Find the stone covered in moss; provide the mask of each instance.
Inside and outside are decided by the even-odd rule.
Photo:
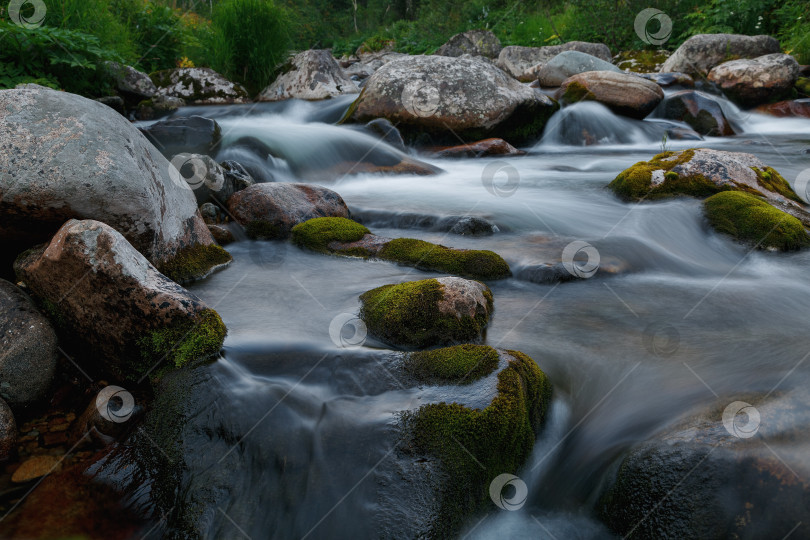
[[[292,228],[292,241],[299,246],[323,253],[345,253],[340,247],[330,248],[330,244],[334,242],[341,243],[349,243],[358,241],[371,232],[366,227],[350,219],[339,217],[324,217],[311,219]]]
[[[360,296],[362,306],[360,314],[370,333],[384,341],[397,346],[420,348],[437,345],[480,341],[493,309],[493,299],[490,289],[480,282],[452,277],[444,277],[384,286],[368,291]]]
[[[157,267],[164,275],[181,284],[189,283],[207,276],[218,269],[228,264],[233,260],[230,254],[218,245],[203,245],[199,244],[180,250],[175,257]]]
[[[499,356],[496,350],[491,347],[484,345],[465,344],[435,350],[415,352],[408,355],[405,361],[405,370],[421,382],[430,383],[445,383],[468,384],[488,375],[497,368],[499,361]]]
[[[180,320],[169,326],[152,331],[138,340],[141,350],[141,354],[147,369],[155,362],[165,359],[176,367],[181,367],[189,364],[200,358],[205,358],[213,356],[221,349],[227,330],[223,322],[217,312],[211,309],[205,309],[184,320]]]
[[[472,409],[457,403],[442,403],[426,405],[415,411],[405,414],[403,419],[409,436],[406,447],[416,454],[425,454],[439,459],[443,471],[452,481],[445,482],[439,497],[439,519],[434,524],[430,537],[443,538],[454,536],[466,516],[474,512],[490,499],[488,491],[491,482],[502,473],[515,473],[529,456],[550,404],[552,389],[550,381],[531,358],[517,351],[507,351],[508,366],[498,374],[497,394],[485,409]]]
[[[704,198],[722,191],[743,191],[775,201],[788,204],[801,202],[786,180],[776,171],[751,154],[697,148],[676,152],[666,152],[656,155],[649,161],[637,163],[619,174],[608,186],[614,193],[628,200],[651,200],[682,195]]]
[[[760,248],[778,249],[783,251],[794,250],[810,245],[810,238],[802,224],[798,219],[749,194],[737,192],[723,192],[708,198],[704,203],[704,209],[707,217],[714,228],[718,231],[729,235],[744,242],[752,244]]]

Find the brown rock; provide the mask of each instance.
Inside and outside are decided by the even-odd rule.
[[[496,138],[491,138],[472,143],[458,146],[438,148],[435,152],[436,157],[454,158],[492,156],[493,155],[523,155],[526,153],[517,149],[502,139]]]
[[[735,131],[725,116],[719,103],[710,95],[697,91],[686,90],[678,92],[666,97],[662,106],[663,117],[670,120],[682,121],[686,123],[701,135],[720,136],[727,136],[734,135]]]
[[[661,101],[664,97],[663,91],[656,83],[632,74],[603,71],[592,71],[578,74],[568,78],[563,83],[559,91],[562,98],[573,103],[583,100],[592,100],[602,103],[618,114],[640,119],[646,117]]]
[[[798,78],[799,65],[791,55],[778,53],[763,56],[753,59],[743,59],[730,61],[719,65],[712,69],[708,76],[709,81],[714,83],[733,101],[742,106],[752,106],[771,100],[789,96],[792,89]]]
[[[21,464],[19,468],[13,473],[11,481],[15,483],[24,483],[58,471],[61,467],[60,459],[54,456],[48,455],[39,455],[30,458]]]
[[[772,104],[762,105],[756,108],[756,112],[767,114],[778,117],[799,117],[810,118],[810,98],[782,101]]]
[[[227,227],[223,225],[213,224],[208,224],[208,228],[217,243],[224,246],[235,241],[233,234]]]

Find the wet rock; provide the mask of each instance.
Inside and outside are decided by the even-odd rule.
[[[611,62],[612,56],[608,47],[604,44],[573,41],[561,45],[541,47],[508,46],[503,48],[498,57],[497,66],[512,76],[524,82],[529,82],[537,78],[537,72],[544,64],[563,51],[577,51],[594,56],[606,62]]]
[[[605,105],[617,114],[639,119],[645,118],[661,101],[664,97],[664,92],[657,84],[632,74],[620,72],[598,71],[589,71],[569,78],[564,81],[559,91],[562,100],[571,103],[576,103],[584,100],[596,101]]]
[[[672,140],[704,140],[704,138],[697,132],[692,129],[683,127],[672,127],[667,129],[666,133],[668,138]]]
[[[340,195],[333,191],[317,185],[278,182],[254,185],[233,195],[227,202],[229,212],[246,230],[249,237],[257,239],[267,239],[286,238],[294,226],[310,219],[320,217],[349,217],[348,208]]]
[[[474,140],[491,136],[503,138],[515,144],[538,138],[547,120],[559,106],[550,98],[519,83],[495,67],[476,60],[438,56],[414,56],[386,64],[370,77],[359,97],[347,112],[346,118],[356,122],[366,122],[375,118],[384,117],[397,125],[404,135],[426,133],[449,139],[459,137]]]
[[[69,93],[35,88],[31,89],[0,91],[0,146],[6,150],[0,154],[0,240],[5,243],[7,253],[16,253],[47,240],[70,218],[99,220],[118,230],[139,251],[156,265],[164,265],[177,258],[181,251],[213,244],[213,240],[198,213],[195,199],[185,183],[172,181],[169,162],[123,117],[101,104]]]
[[[563,51],[551,59],[536,71],[538,81],[542,87],[556,87],[562,85],[565,80],[572,76],[586,72],[605,71],[621,73],[621,70],[609,62],[588,54],[577,51]]]
[[[500,40],[491,32],[487,30],[470,30],[453,36],[433,54],[451,57],[459,57],[466,54],[473,56],[483,56],[489,58],[497,58],[502,48]]]
[[[22,463],[13,474],[11,480],[15,483],[23,483],[31,481],[52,473],[57,472],[61,469],[59,457],[48,455],[39,455],[31,457]]]
[[[138,422],[143,413],[143,407],[137,404],[133,396],[125,389],[113,386],[108,386],[99,391],[88,404],[84,411],[78,418],[72,427],[69,439],[72,444],[85,444],[89,442],[93,442],[102,447],[111,444],[116,441],[122,441]]]
[[[716,66],[730,60],[744,58],[754,58],[765,55],[781,52],[779,42],[775,39],[767,35],[751,36],[732,34],[699,34],[688,39],[670,56],[661,68],[661,72],[681,72],[691,75],[706,75]]]
[[[667,96],[662,103],[659,110],[662,117],[670,120],[683,121],[693,128],[698,134],[713,136],[730,136],[735,134],[735,130],[725,116],[719,102],[709,95],[699,91],[685,90]]]
[[[257,182],[254,179],[245,167],[239,162],[231,160],[227,160],[220,164],[224,172],[227,183],[230,182],[233,187],[234,192],[243,190]]]
[[[197,201],[201,205],[212,201],[222,205],[235,191],[232,176],[227,174],[223,168],[211,158],[205,155],[180,153],[172,158],[171,163],[176,169],[173,173],[178,182],[185,181],[193,192]]]
[[[12,457],[16,449],[17,437],[17,428],[14,416],[8,404],[2,399],[0,399],[0,462],[3,462]]]
[[[131,104],[136,104],[143,100],[152,98],[157,92],[157,88],[148,75],[130,66],[121,64],[114,62],[108,62],[104,65],[108,73],[113,80],[116,90]]]
[[[104,97],[98,98],[95,100],[103,104],[117,112],[122,115],[126,114],[125,104],[123,99],[119,96],[108,96]]]
[[[802,98],[804,99],[790,100],[760,106],[756,108],[756,112],[762,113],[778,117],[797,117],[810,118],[810,98]]]
[[[632,50],[628,51],[622,51],[613,58],[613,62],[620,70],[641,74],[654,74],[659,72],[663,64],[669,57],[671,53],[665,50]]]
[[[214,238],[219,245],[223,246],[234,242],[235,238],[233,234],[229,228],[223,225],[213,224],[209,224],[208,228]]]
[[[48,319],[39,312],[30,298],[14,284],[0,279],[0,348],[3,352],[0,356],[0,396],[14,408],[29,406],[45,398],[55,375],[58,355],[56,335]]]
[[[662,73],[642,73],[638,75],[641,77],[654,82],[660,86],[665,88],[676,87],[693,88],[695,85],[693,78],[685,73],[671,72]]]
[[[360,314],[370,333],[385,342],[402,347],[422,348],[437,345],[470,342],[480,342],[491,315],[493,304],[492,294],[487,286],[479,282],[456,277],[443,277],[379,287],[360,295],[362,306]]]
[[[479,217],[469,216],[464,216],[456,219],[449,231],[451,233],[466,236],[491,236],[498,228],[489,221]]]
[[[167,159],[171,159],[178,154],[183,153],[214,155],[218,149],[222,136],[222,132],[218,123],[214,120],[195,115],[187,117],[175,118],[161,121],[140,129],[146,137]]]
[[[502,139],[496,138],[492,138],[472,143],[456,146],[436,149],[435,156],[445,158],[467,158],[500,155],[508,155],[512,156],[523,155],[526,153],[517,149]]]
[[[804,449],[807,425],[807,390],[798,389],[764,398],[756,395],[724,399],[722,403],[666,429],[631,449],[610,479],[609,486],[597,505],[597,513],[614,532],[632,538],[749,538],[794,536],[801,538],[810,535],[810,511],[804,502],[810,495],[809,463]]]
[[[219,211],[217,207],[213,204],[208,201],[200,206],[200,212],[203,219],[207,225],[219,223]]]
[[[138,379],[158,367],[180,366],[217,354],[227,331],[218,314],[195,296],[162,274],[131,246],[122,235],[104,223],[90,220],[83,221],[69,220],[57,233],[49,245],[25,253],[15,264],[17,274],[37,297],[50,306],[54,319],[58,320],[64,339],[87,351],[107,369],[119,376]],[[230,256],[216,245],[207,247],[208,266],[223,265],[230,261]],[[164,270],[171,274],[198,274],[197,269],[182,267]]]
[[[328,49],[321,50],[308,50],[297,54],[283,70],[276,80],[261,92],[257,98],[258,101],[277,101],[294,98],[308,100],[321,100],[345,94],[356,94],[359,90],[355,84],[335,61]]]
[[[156,97],[138,103],[135,115],[138,120],[145,121],[153,120],[171,115],[173,113],[181,107],[184,107],[186,104],[184,100],[180,98],[168,96],[154,96]]]
[[[788,97],[798,77],[798,70],[799,66],[795,59],[790,55],[778,53],[758,57],[754,59],[743,59],[726,62],[715,67],[709,72],[708,80],[714,83],[733,101],[742,106],[749,107],[768,101]]]
[[[419,229],[474,236],[488,236],[500,231],[499,227],[491,221],[482,217],[474,216],[449,216],[445,217],[437,215],[406,212],[394,212],[386,210],[375,210],[352,208],[352,215],[353,219],[368,226],[407,229]]]
[[[240,85],[229,81],[221,75],[209,68],[193,67],[195,68],[179,68],[160,71],[150,74],[150,78],[158,88],[156,95],[169,96],[184,99],[188,104],[201,105],[210,105],[240,103],[245,103],[249,101],[246,90]]]
[[[390,145],[400,150],[405,151],[405,142],[396,126],[388,120],[384,118],[378,118],[368,122],[365,126],[365,129]]]

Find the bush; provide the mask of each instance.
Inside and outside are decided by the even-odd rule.
[[[286,59],[291,43],[290,26],[291,16],[285,8],[277,6],[270,0],[224,0],[214,8],[209,46],[211,67],[230,79],[240,82],[254,95],[271,82],[281,63]]]

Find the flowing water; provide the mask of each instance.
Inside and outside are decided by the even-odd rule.
[[[485,343],[527,353],[550,377],[555,389],[552,411],[528,462],[518,475],[530,489],[527,504],[515,513],[497,509],[469,521],[463,534],[473,538],[608,538],[613,535],[593,517],[592,506],[617,462],[631,446],[717,398],[806,384],[810,362],[802,362],[810,350],[806,316],[810,300],[810,252],[779,254],[751,250],[709,230],[697,199],[634,204],[621,201],[604,188],[620,171],[661,151],[662,123],[618,118],[598,104],[579,104],[559,112],[550,122],[545,138],[520,157],[449,160],[409,152],[445,171],[436,176],[327,175],[336,164],[372,156],[375,162],[393,159],[401,152],[354,128],[334,125],[350,101],[342,99],[327,102],[183,109],[180,113],[216,117],[226,138],[218,160],[237,159],[277,181],[315,181],[339,192],[356,216],[373,216],[372,231],[390,237],[411,236],[454,247],[491,249],[504,256],[517,277],[491,283],[496,310]],[[303,251],[287,243],[241,241],[227,247],[235,263],[190,289],[220,313],[229,328],[223,359],[207,369],[210,402],[196,420],[207,429],[182,488],[184,501],[196,501],[195,491],[229,486],[205,509],[208,537],[329,538],[396,537],[419,512],[418,506],[379,503],[374,494],[380,484],[405,493],[414,489],[398,480],[392,455],[397,413],[431,401],[456,400],[478,407],[477,389],[410,387],[389,370],[392,354],[370,337],[360,348],[338,348],[329,329],[335,316],[358,313],[358,294],[381,285],[439,275],[382,262],[331,257]],[[697,146],[754,153],[792,182],[810,163],[810,122],[745,114],[725,102],[724,107],[744,133],[732,138],[666,142],[670,150]],[[599,271],[590,279],[545,285],[520,278],[522,269],[559,260],[562,248],[575,239],[593,245],[604,265],[618,271]],[[450,216],[481,216],[498,226],[495,235],[474,238],[450,234],[432,225]],[[390,530],[378,529],[382,514]]]

